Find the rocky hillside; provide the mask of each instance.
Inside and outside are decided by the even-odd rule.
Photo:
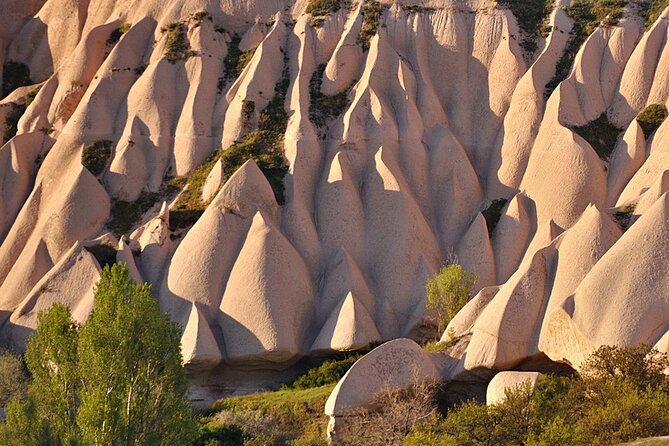
[[[407,336],[426,319],[424,283],[452,256],[478,276],[477,295],[452,323],[446,337],[467,335],[458,368],[507,370],[540,355],[575,366],[598,345],[652,343],[666,351],[669,346],[669,127],[665,120],[669,92],[669,22],[661,1],[558,3],[474,0],[376,1],[298,0],[229,1],[181,0],[8,0],[10,13],[0,15],[0,60],[3,66],[0,118],[5,124],[0,162],[0,337],[5,345],[22,350],[40,311],[59,301],[67,304],[80,322],[88,316],[100,267],[116,261],[127,262],[136,280],[149,282],[162,307],[184,326],[183,355],[192,369],[209,370],[221,363],[251,367],[281,366],[311,353],[359,348],[375,341]]]

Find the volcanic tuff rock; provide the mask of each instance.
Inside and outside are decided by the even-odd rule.
[[[35,84],[13,92],[0,102],[0,118],[26,107],[0,151],[0,339],[21,350],[40,310],[57,301],[69,305],[81,321],[91,307],[92,288],[101,265],[117,260],[129,263],[134,278],[149,282],[163,309],[185,327],[182,343],[185,361],[201,371],[223,364],[281,366],[313,351],[355,349],[368,342],[410,335],[426,317],[424,284],[452,256],[478,275],[477,295],[454,320],[443,337],[465,336],[469,345],[439,373],[445,378],[483,368],[505,371],[541,354],[576,367],[598,344],[647,342],[666,350],[669,327],[669,123],[647,136],[634,118],[645,106],[669,102],[668,12],[647,28],[632,6],[615,25],[598,27],[579,48],[570,74],[546,94],[569,46],[572,22],[559,1],[549,19],[553,29],[545,40],[537,35],[538,51],[528,57],[515,16],[491,0],[380,1],[381,14],[373,36],[359,33],[365,21],[361,1],[315,20],[304,12],[308,1],[102,0],[12,0],[0,18],[0,58],[8,80],[23,63]],[[621,130],[616,143],[604,149],[583,130],[595,126],[595,133]],[[496,199],[507,199],[498,219],[480,214]],[[341,384],[337,401],[352,398]]]

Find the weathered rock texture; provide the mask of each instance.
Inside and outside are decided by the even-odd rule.
[[[316,28],[304,11],[307,1],[103,0],[79,1],[50,0],[9,2],[11,13],[0,18],[0,60],[23,62],[42,87],[19,121],[17,134],[0,149],[0,339],[19,350],[35,323],[35,313],[56,301],[69,305],[80,320],[85,318],[100,260],[81,247],[103,239],[118,251],[117,259],[129,263],[134,278],[150,282],[162,308],[186,328],[181,342],[188,365],[207,370],[220,363],[271,366],[286,364],[312,352],[355,349],[370,342],[408,335],[425,317],[425,283],[453,253],[479,277],[477,298],[451,323],[452,333],[471,337],[458,370],[510,370],[527,358],[543,354],[576,367],[597,345],[649,343],[665,348],[669,323],[669,124],[665,123],[647,140],[634,118],[645,106],[669,101],[669,53],[667,12],[648,31],[631,9],[616,26],[598,28],[581,47],[570,75],[546,98],[544,93],[567,43],[572,20],[558,7],[551,16],[553,31],[528,64],[519,43],[519,28],[512,13],[487,0],[431,0],[412,10],[384,0],[378,30],[366,47],[357,36],[363,23],[360,6],[331,14]],[[285,202],[279,203],[261,169],[251,160],[234,173],[215,162],[197,196],[207,209],[183,227],[165,178],[189,175],[220,148],[225,149],[255,130],[281,82],[287,88],[283,107],[288,116],[282,144],[289,169],[283,181]],[[603,114],[623,132],[607,162],[575,130]],[[134,223],[119,242],[108,234],[117,202],[144,199],[151,192],[161,198]],[[83,147],[102,140],[112,141],[110,158],[99,175],[81,165]],[[498,197],[509,200],[491,234],[481,212]],[[172,58],[170,22],[183,22],[184,55]],[[240,74],[230,77],[229,53],[255,50]],[[345,106],[333,117],[327,96],[310,111],[320,81],[321,95],[343,95]],[[624,232],[612,215],[631,203],[637,205]],[[109,37],[124,23],[130,26],[117,42]],[[23,94],[15,93],[0,105],[18,101]]]

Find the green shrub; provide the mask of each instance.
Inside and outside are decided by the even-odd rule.
[[[115,45],[126,32],[130,29],[131,25],[126,22],[113,30],[112,31],[106,42],[107,45],[111,46]]]
[[[637,115],[636,119],[643,131],[645,138],[648,139],[653,132],[655,132],[667,117],[667,110],[662,104],[653,104],[646,107]]]
[[[326,16],[330,14],[335,13],[341,8],[342,4],[341,0],[309,0],[305,12],[314,16]]]
[[[602,160],[608,160],[611,154],[614,149],[619,136],[622,131],[609,122],[606,112],[604,112],[596,119],[580,127],[569,127],[588,142]]]
[[[335,118],[342,114],[349,105],[348,94],[352,86],[337,94],[333,95],[326,95],[321,92],[321,87],[326,64],[322,64],[317,67],[312,76],[310,82],[310,102],[309,115],[310,119],[317,127],[322,128],[326,126],[328,120]]]
[[[600,25],[608,27],[615,25],[622,16],[623,10],[626,4],[626,0],[579,0],[566,8],[567,15],[574,21],[573,27],[563,55],[556,65],[555,75],[546,86],[545,93],[545,97],[548,98],[561,82],[568,77],[574,62],[577,52],[590,34]]]
[[[200,24],[206,19],[213,21],[212,17],[211,16],[208,12],[203,10],[195,13],[189,18],[194,22],[193,25],[194,29],[202,25]]]
[[[0,349],[0,407],[6,407],[10,401],[23,399],[26,394],[28,382],[21,357],[14,353]]]
[[[358,42],[362,45],[363,51],[367,51],[369,48],[371,38],[376,34],[380,23],[380,18],[384,9],[378,1],[372,0],[367,2],[361,7],[361,12],[363,17],[363,21],[358,37]]]
[[[169,24],[164,28],[161,31],[168,33],[167,41],[165,46],[164,57],[171,63],[175,63],[180,60],[183,60],[191,56],[190,47],[186,34],[186,25],[182,22],[174,22]]]
[[[33,84],[33,82],[30,76],[30,70],[28,66],[22,63],[9,60],[3,64],[2,90],[0,99],[5,97],[17,88]]]
[[[5,117],[3,138],[5,143],[11,139],[17,134],[18,130],[18,122],[25,112],[26,108],[25,104],[20,103],[18,104],[13,104],[9,113]]]
[[[287,389],[305,389],[319,387],[330,384],[336,384],[345,374],[350,368],[363,355],[359,354],[354,354],[343,359],[335,359],[326,361],[318,367],[308,370],[308,372],[298,377],[291,383],[284,387]]]
[[[650,28],[660,16],[666,7],[669,6],[669,0],[632,0],[638,7],[639,14],[644,20],[646,29]]]
[[[106,140],[98,140],[92,144],[84,146],[81,157],[82,165],[85,167],[95,176],[99,176],[104,170],[111,156],[112,141]]]
[[[153,207],[158,201],[160,197],[158,193],[142,191],[139,197],[134,201],[129,201],[113,199],[111,207],[111,218],[107,226],[117,235],[127,234],[143,214]]]
[[[537,38],[540,33],[545,38],[545,34],[542,30],[547,21],[552,9],[553,0],[499,0],[499,4],[509,9],[513,14],[516,19],[522,34],[520,44],[528,57],[534,54],[537,49]]]
[[[451,333],[451,338],[447,341],[443,342],[439,340],[437,341],[429,342],[422,346],[423,350],[429,353],[438,353],[447,350],[455,345],[460,341],[460,337],[454,337]]]
[[[435,8],[422,6],[420,5],[412,5],[400,4],[400,9],[408,14],[414,14],[426,12],[432,12],[436,10]]]
[[[482,213],[486,221],[487,228],[489,237],[492,237],[495,228],[501,217],[502,211],[508,200],[503,198],[497,199],[492,201],[492,202]]]
[[[437,313],[439,326],[438,331],[443,333],[443,330],[457,313],[469,300],[472,291],[477,279],[477,275],[467,272],[460,264],[449,264],[441,269],[435,276],[427,281],[426,285],[427,303],[427,307]]]
[[[241,37],[235,34],[231,38],[231,40],[228,45],[228,51],[225,59],[224,60],[224,81],[222,85],[219,80],[218,90],[222,92],[225,83],[228,82],[233,81],[239,77],[246,66],[252,58],[255,52],[256,48],[243,52],[240,50],[239,45],[241,41]]]

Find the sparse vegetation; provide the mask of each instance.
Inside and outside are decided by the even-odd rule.
[[[107,45],[111,46],[115,45],[126,32],[130,29],[131,25],[127,23],[123,23],[123,24],[113,30],[108,38],[106,42]]]
[[[549,97],[561,82],[568,77],[574,62],[577,52],[590,34],[600,25],[607,27],[614,26],[622,16],[623,10],[626,4],[626,0],[579,0],[566,8],[566,12],[572,19],[574,23],[564,54],[558,62],[554,76],[546,86],[545,97]]]
[[[501,213],[508,200],[503,198],[497,199],[492,201],[492,202],[482,213],[485,219],[487,227],[489,237],[492,237],[495,228],[501,216]]]
[[[111,157],[112,141],[106,140],[98,140],[92,144],[84,146],[81,157],[82,165],[85,167],[95,176],[99,176],[103,172],[106,167],[110,157]]]
[[[618,138],[622,130],[616,127],[609,122],[606,111],[596,119],[580,127],[571,127],[571,129],[588,142],[602,160],[607,160],[615,147]]]
[[[169,24],[160,31],[167,32],[168,35],[164,53],[165,58],[171,63],[175,63],[180,60],[184,60],[193,55],[190,49],[189,43],[186,34],[186,25],[182,22],[174,22]]]
[[[315,17],[318,16],[326,16],[335,13],[341,9],[342,5],[342,0],[309,0],[305,12]]]
[[[630,225],[631,218],[636,206],[633,204],[629,204],[614,212],[613,216],[614,220],[618,223],[620,227],[624,230],[628,229]]]
[[[23,399],[27,393],[28,380],[21,357],[13,352],[0,349],[0,407],[6,407],[9,402],[16,399]]]
[[[212,17],[211,16],[208,12],[203,10],[195,13],[190,17],[190,20],[193,21],[193,27],[196,28],[200,26],[202,22],[206,19],[212,21]]]
[[[646,107],[637,115],[636,119],[643,131],[645,138],[648,139],[664,121],[667,117],[667,110],[662,104],[653,104]]]
[[[344,375],[356,361],[362,357],[362,354],[357,353],[347,356],[342,359],[335,359],[327,360],[320,366],[310,369],[304,374],[295,379],[294,381],[283,388],[288,389],[306,389],[319,387],[330,384],[336,384]]]
[[[339,93],[334,95],[326,95],[321,92],[321,87],[326,64],[322,64],[317,67],[312,76],[310,82],[310,102],[309,115],[310,119],[317,127],[322,128],[326,126],[328,120],[337,117],[343,113],[349,104],[348,95],[350,87]]]
[[[638,7],[639,14],[644,20],[646,29],[649,29],[657,20],[669,4],[669,0],[632,0]]]
[[[5,119],[3,137],[5,143],[15,136],[18,131],[18,123],[28,107],[34,100],[41,87],[41,85],[25,95],[23,102],[15,103],[11,106],[10,112],[6,115]]]
[[[451,338],[447,341],[443,342],[440,340],[429,342],[422,346],[423,350],[429,353],[436,353],[444,351],[456,345],[460,339],[460,337],[451,336]]]
[[[241,51],[239,47],[242,38],[236,34],[231,37],[231,40],[228,45],[228,52],[224,61],[224,82],[222,86],[219,79],[219,92],[221,92],[225,83],[233,81],[239,77],[246,66],[252,58],[255,52],[256,48],[246,51]]]
[[[412,5],[400,4],[400,9],[408,14],[414,14],[426,12],[432,12],[436,10],[435,8],[422,6],[420,5]]]
[[[444,267],[432,278],[428,280],[426,284],[427,302],[427,307],[436,312],[439,326],[437,331],[441,333],[451,320],[457,313],[470,299],[472,290],[476,282],[477,278],[476,274],[468,272],[460,265],[455,262]]]
[[[368,51],[371,38],[377,33],[380,22],[381,15],[384,9],[378,1],[372,0],[367,2],[361,7],[361,11],[363,18],[363,22],[358,37],[358,41],[361,45],[364,51]]]
[[[513,14],[516,19],[521,32],[520,45],[523,49],[528,60],[537,50],[537,39],[539,35],[545,36],[546,23],[551,12],[553,0],[498,0],[499,4],[509,9]]]
[[[5,62],[3,66],[2,90],[0,99],[5,97],[17,88],[33,84],[33,82],[30,76],[30,70],[28,66],[22,63],[9,60],[10,61]]]

